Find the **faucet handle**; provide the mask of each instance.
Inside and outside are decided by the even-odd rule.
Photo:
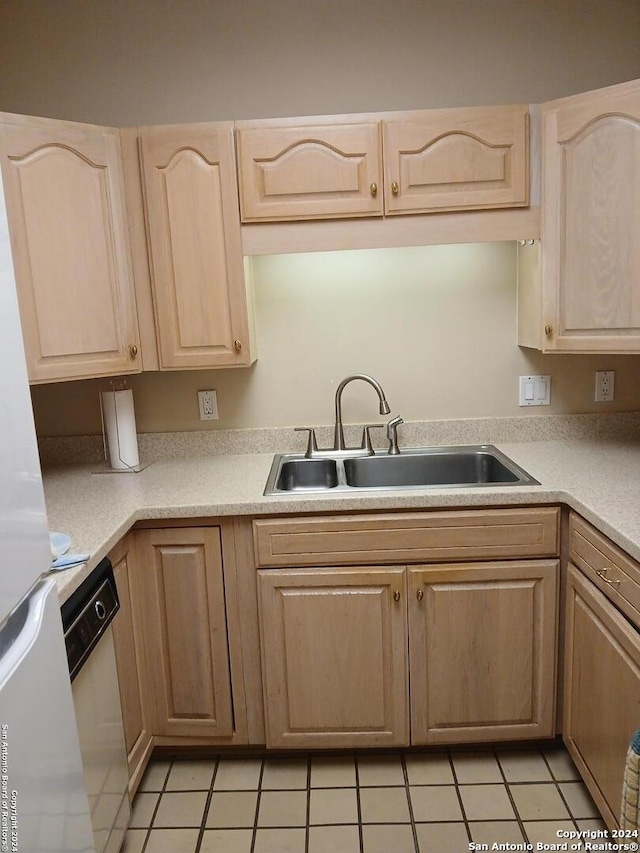
[[[372,456],[374,453],[374,451],[371,440],[371,436],[369,430],[372,428],[382,428],[385,424],[368,424],[363,426],[363,430],[360,449],[368,451]]]
[[[306,451],[304,456],[311,459],[318,450],[317,442],[315,432],[315,428],[311,427],[296,427],[293,431],[300,431],[309,433]]]
[[[397,431],[397,427],[404,422],[402,418],[398,416],[396,416],[387,423],[386,428],[387,437],[389,441],[389,445],[388,454],[393,455],[397,455],[401,452],[398,446]]]

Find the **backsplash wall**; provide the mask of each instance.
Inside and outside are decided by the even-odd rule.
[[[508,242],[261,257],[253,259],[259,360],[249,369],[144,373],[127,380],[133,392],[139,433],[330,424],[333,420],[335,388],[341,379],[354,372],[368,372],[377,378],[384,388],[393,412],[410,421],[640,410],[639,356],[588,356],[544,355],[516,346],[516,245]],[[99,388],[108,388],[108,379],[34,386],[32,393],[38,436],[84,435],[100,433]],[[342,403],[345,422],[380,421],[375,393],[367,384],[355,382],[345,390]],[[518,375],[551,374],[551,407],[518,407]],[[615,402],[594,404],[594,370],[615,370]],[[217,390],[220,415],[219,421],[199,421],[196,390]]]

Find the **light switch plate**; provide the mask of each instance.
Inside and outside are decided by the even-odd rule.
[[[550,393],[551,375],[538,375],[536,376],[523,376],[519,377],[519,406],[539,406],[550,405]]]

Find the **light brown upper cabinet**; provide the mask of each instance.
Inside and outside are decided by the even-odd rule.
[[[246,366],[255,359],[252,337],[251,297],[242,257],[232,122],[140,128],[139,133],[148,228],[151,274],[160,367],[166,369]]]
[[[0,155],[26,355],[30,381],[40,382],[140,372],[139,337],[125,210],[119,132],[114,129],[0,113]]]
[[[248,222],[374,216],[456,210],[525,206],[528,202],[528,110],[526,106],[437,110],[388,114],[245,122],[236,123],[242,220]]]
[[[519,266],[519,344],[547,351],[584,352],[640,352],[640,250],[637,237],[640,230],[640,81],[634,81],[548,103],[542,106],[543,158],[543,219],[542,244],[522,248]]]
[[[382,148],[379,121],[340,117],[315,120],[307,125],[302,119],[236,123],[241,212],[243,222],[372,216],[381,216],[383,212],[382,169]]]
[[[484,209],[526,206],[528,202],[528,106],[522,105],[422,111],[403,114],[396,119],[384,121],[384,166],[385,214],[425,213],[438,211]]]

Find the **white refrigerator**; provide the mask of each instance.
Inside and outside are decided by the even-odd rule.
[[[94,849],[88,799],[86,794],[58,599],[54,579],[44,576],[51,564],[47,521],[16,294],[2,181],[0,177],[0,853],[91,853]]]

